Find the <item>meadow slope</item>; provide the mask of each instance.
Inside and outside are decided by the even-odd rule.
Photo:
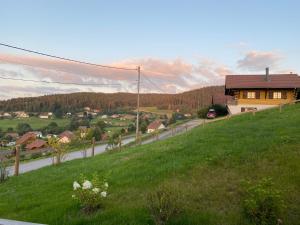
[[[146,194],[161,184],[167,184],[178,188],[184,192],[183,214],[172,220],[169,224],[203,224],[207,225],[220,224],[225,225],[248,224],[245,220],[241,211],[241,203],[243,191],[240,182],[244,179],[256,182],[265,177],[271,177],[278,189],[282,191],[286,206],[283,218],[284,224],[295,225],[299,224],[300,216],[300,104],[284,107],[283,112],[279,113],[278,109],[274,109],[256,113],[257,115],[247,114],[208,124],[203,127],[199,127],[179,136],[147,145],[128,148],[118,152],[112,152],[99,155],[93,158],[71,161],[55,167],[48,167],[12,178],[0,185],[0,218],[8,218],[50,224],[65,225],[80,224],[128,224],[132,225],[153,224],[147,209]],[[71,199],[72,191],[72,182],[77,179],[81,173],[88,175],[96,173],[107,178],[110,184],[110,194],[105,203],[105,209],[92,216],[85,216],[78,212],[78,208]]]

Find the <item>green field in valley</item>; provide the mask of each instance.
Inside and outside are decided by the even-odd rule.
[[[56,122],[58,125],[58,126],[62,127],[67,126],[70,120],[68,119],[43,119],[35,117],[31,117],[29,118],[23,118],[5,119],[1,119],[0,122],[0,128],[5,131],[6,129],[11,127],[11,128],[15,129],[19,122],[20,123],[27,123],[35,130],[42,128],[46,126],[50,123],[52,122]]]
[[[242,180],[246,179],[255,183],[266,177],[272,178],[276,188],[282,192],[286,207],[281,218],[284,224],[293,225],[298,225],[300,220],[300,104],[284,107],[281,114],[278,109],[269,110],[262,112],[257,112],[255,116],[251,114],[245,114],[225,120],[216,121],[194,129],[184,134],[163,141],[141,146],[128,148],[121,151],[109,152],[90,158],[70,161],[58,166],[48,167],[14,177],[0,185],[0,218],[14,219],[48,224],[67,225],[87,225],[98,224],[107,225],[124,224],[133,225],[154,224],[148,211],[146,196],[161,184],[176,187],[182,192],[182,213],[176,217],[172,218],[168,224],[180,225],[195,224],[214,225],[219,224],[226,225],[249,224],[244,217],[242,211],[243,188],[241,184]],[[96,173],[107,178],[110,185],[109,194],[104,203],[104,209],[92,215],[85,215],[80,212],[78,207],[71,198],[73,181],[78,180],[82,173],[88,176]]]

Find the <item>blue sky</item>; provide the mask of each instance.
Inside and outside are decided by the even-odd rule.
[[[177,92],[207,85],[222,84],[224,74],[216,71],[221,71],[235,73],[262,73],[265,66],[270,66],[271,72],[283,72],[292,71],[296,73],[300,70],[299,60],[300,50],[299,40],[300,32],[300,1],[243,0],[235,1],[182,1],[177,0],[128,1],[88,1],[58,1],[1,0],[0,17],[0,42],[6,43],[53,54],[97,63],[131,65],[140,64],[147,69],[158,73],[147,75],[156,83],[169,92]],[[55,74],[46,75],[40,71],[33,71],[13,63],[6,64],[0,62],[0,68],[6,76],[19,76],[25,78],[46,78],[54,81]],[[18,55],[22,53],[0,47],[0,53],[2,57]],[[101,81],[89,72],[77,76],[78,81],[82,81],[84,76]],[[153,87],[145,84],[145,91],[158,91]],[[2,80],[0,85],[11,86],[11,82]],[[131,86],[124,81],[122,85],[129,91]],[[35,95],[44,93],[32,91]],[[68,70],[69,76],[75,71]],[[115,91],[115,90],[98,90],[94,91]],[[55,86],[55,90],[64,88]],[[20,96],[20,92],[11,95]],[[51,65],[52,69],[58,65]],[[7,94],[1,98],[8,98]],[[28,58],[33,56],[25,54]],[[34,62],[35,65],[42,62]],[[106,82],[110,78],[106,76]],[[29,88],[34,84],[28,84]],[[31,63],[31,59],[26,59]]]

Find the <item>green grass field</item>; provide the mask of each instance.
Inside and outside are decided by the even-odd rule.
[[[147,112],[156,114],[161,115],[167,115],[169,119],[172,115],[173,111],[171,110],[161,110],[156,108],[158,107],[140,107],[140,111],[143,112]]]
[[[5,131],[6,129],[11,127],[11,128],[15,129],[18,123],[27,123],[35,130],[39,129],[46,126],[50,123],[52,122],[56,122],[58,125],[59,126],[65,126],[69,123],[69,119],[42,119],[35,117],[32,117],[28,118],[20,118],[8,119],[4,119],[0,120],[0,128]]]
[[[112,152],[99,155],[93,158],[71,161],[55,167],[48,167],[15,177],[0,185],[0,218],[8,218],[49,224],[66,225],[80,224],[84,225],[101,224],[106,225],[121,224],[136,225],[153,224],[148,211],[146,198],[147,194],[161,184],[167,184],[179,188],[184,194],[183,213],[169,222],[178,225],[193,224],[214,225],[218,224],[227,225],[248,224],[244,218],[241,211],[242,192],[241,181],[247,179],[256,182],[266,177],[271,177],[275,183],[275,187],[283,192],[283,196],[286,206],[282,220],[289,225],[298,225],[300,220],[300,104],[284,107],[282,114],[276,109],[256,113],[256,115],[246,114],[226,120],[217,121],[170,139],[143,146],[128,148],[120,152]],[[86,216],[82,214],[72,200],[72,182],[78,179],[81,173],[91,175],[96,173],[107,178],[110,185],[109,196],[106,200],[104,210],[92,215]]]

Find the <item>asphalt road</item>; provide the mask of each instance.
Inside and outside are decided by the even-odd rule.
[[[203,120],[196,119],[198,120],[192,120],[178,126],[172,129],[163,132],[154,137],[148,139],[142,142],[141,144],[147,144],[155,141],[167,139],[168,138],[177,135],[193,128],[201,124],[202,124]],[[50,157],[48,158],[40,159],[28,162],[22,163],[20,163],[19,168],[19,173],[25,173],[34,170],[39,169],[43,167],[48,166],[53,164],[53,159],[54,158]],[[70,152],[64,157],[63,162],[82,158],[84,157],[83,151],[79,149],[79,151]],[[105,152],[107,145],[106,144],[102,145],[95,146],[95,155],[98,154]],[[122,145],[125,145],[134,141],[136,137],[132,137],[125,139],[122,141]],[[12,176],[14,172],[14,166],[12,166],[8,168],[9,176]],[[91,156],[91,148],[87,148],[87,157]]]

